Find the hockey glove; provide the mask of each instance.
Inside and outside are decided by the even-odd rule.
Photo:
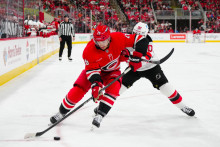
[[[125,48],[125,49],[122,50],[121,53],[119,60],[121,62],[128,61],[129,59],[130,54],[129,50]]]
[[[134,72],[135,72],[142,66],[141,59],[142,55],[143,57],[142,53],[135,51],[134,51],[132,56],[130,56],[129,61],[130,59],[129,65]]]
[[[100,100],[102,93],[100,95],[99,92],[103,86],[104,85],[100,82],[95,82],[91,85],[92,91],[92,97],[94,102],[97,103],[99,99],[100,101],[101,99]]]

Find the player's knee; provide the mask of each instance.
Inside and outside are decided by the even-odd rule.
[[[84,89],[77,85],[73,85],[75,86],[71,89],[70,90],[67,95],[67,98],[70,102],[75,104],[79,102],[84,96],[84,95],[88,92],[84,90]]]
[[[127,89],[131,87],[133,84],[134,83],[124,82],[122,79],[122,85],[124,85]]]
[[[154,83],[153,86],[155,88],[158,90],[160,90],[161,87],[167,83],[169,82],[165,82],[163,83]]]
[[[175,91],[175,90],[170,83],[167,83],[163,84],[161,87],[160,85],[159,91],[160,89],[161,93],[168,97],[170,97]]]
[[[85,85],[83,85],[75,83],[73,86],[74,87],[72,88],[77,87],[81,89],[86,93],[88,92],[91,87],[89,84],[89,86]]]
[[[105,90],[106,92],[107,93],[115,97],[119,96],[119,91],[121,87],[121,82],[117,81],[114,83]]]

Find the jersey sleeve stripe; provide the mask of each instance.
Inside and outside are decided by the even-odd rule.
[[[99,69],[96,69],[92,70],[88,70],[87,69],[86,74],[89,74],[93,72],[99,72],[100,74],[101,70]]]
[[[98,75],[99,77],[100,73],[98,72],[92,72],[94,73],[87,74],[87,79],[90,80],[92,76]]]

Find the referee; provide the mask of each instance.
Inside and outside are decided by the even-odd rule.
[[[67,15],[64,16],[64,21],[60,23],[58,34],[60,42],[59,58],[60,62],[62,60],[62,56],[65,44],[66,41],[68,48],[68,57],[69,61],[72,61],[71,55],[72,47],[72,35],[73,37],[73,42],[75,39],[75,34],[73,25],[69,20],[69,16]]]

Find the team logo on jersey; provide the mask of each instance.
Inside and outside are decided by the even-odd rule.
[[[161,74],[159,72],[156,76],[156,78],[158,81],[161,77]]]
[[[114,59],[116,60],[113,60],[103,67],[102,66],[102,70],[106,71],[110,71],[115,69],[116,68],[117,68],[118,63],[118,59]]]

